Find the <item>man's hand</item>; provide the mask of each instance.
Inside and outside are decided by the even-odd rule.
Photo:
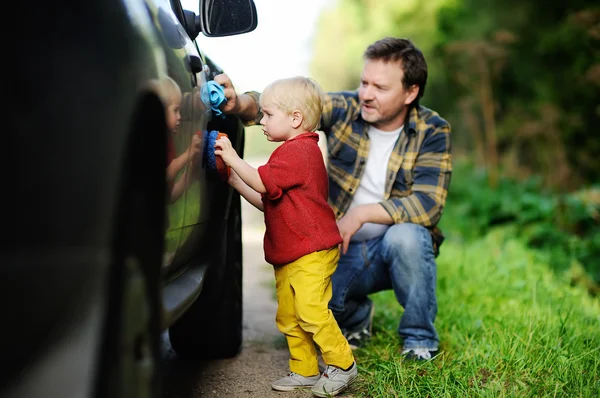
[[[362,221],[356,208],[352,208],[337,222],[340,234],[343,240],[340,250],[341,250],[342,254],[346,254],[349,244],[350,240],[355,233],[361,228],[364,222]]]
[[[239,156],[233,147],[231,142],[228,137],[224,137],[219,138],[215,143],[215,155],[221,156],[226,165],[232,167],[232,163],[234,163],[238,158],[239,160]]]
[[[214,81],[223,87],[223,93],[227,101],[219,108],[225,113],[238,115],[242,120],[249,121],[253,121],[259,115],[259,107],[256,100],[251,96],[247,94],[242,94],[238,96],[229,77],[225,74],[219,74],[214,77]]]
[[[225,113],[231,113],[235,114],[239,113],[239,103],[237,94],[233,85],[229,77],[225,74],[219,74],[214,77],[214,81],[221,85],[223,88],[224,94],[227,101],[221,106],[221,110]]]

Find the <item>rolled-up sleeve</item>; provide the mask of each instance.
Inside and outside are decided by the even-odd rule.
[[[428,227],[435,226],[441,217],[446,201],[452,170],[452,164],[450,134],[450,127],[447,123],[434,130],[426,137],[415,161],[413,184],[411,190],[411,194],[406,196],[396,196],[392,194],[389,199],[380,203],[392,217],[395,223],[404,223],[408,222]]]
[[[258,109],[259,109],[255,118],[250,120],[243,120],[243,124],[246,126],[252,126],[260,124],[260,120],[262,119],[263,115],[262,109],[260,107],[259,103],[260,93],[259,93],[255,91],[251,91],[243,93],[249,96],[254,100],[257,105]]]

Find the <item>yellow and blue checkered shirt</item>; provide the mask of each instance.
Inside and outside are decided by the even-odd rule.
[[[384,200],[380,203],[390,215],[395,223],[412,223],[424,226],[432,232],[435,253],[443,240],[443,235],[437,226],[442,214],[445,204],[452,171],[452,162],[450,137],[451,129],[449,123],[433,111],[422,106],[411,108],[404,127],[394,148],[388,164]],[[329,183],[329,200],[338,220],[347,212],[365,169],[370,143],[368,133],[369,124],[360,117],[360,107],[357,90],[349,92],[329,93],[325,96],[320,129],[324,132],[327,138]],[[247,124],[258,123],[263,116],[260,111],[257,118]],[[248,92],[254,99],[258,102],[259,93]]]

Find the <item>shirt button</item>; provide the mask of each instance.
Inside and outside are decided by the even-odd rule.
[[[353,192],[353,188],[349,188],[349,192]]]

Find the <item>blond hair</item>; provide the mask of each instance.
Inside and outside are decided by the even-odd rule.
[[[151,80],[150,85],[151,89],[155,91],[159,96],[165,105],[169,105],[174,102],[175,98],[181,98],[182,94],[181,90],[179,86],[175,80],[168,76],[165,76],[158,80]]]
[[[313,132],[319,128],[322,111],[323,92],[319,85],[311,78],[298,76],[290,78],[280,79],[269,84],[263,91],[260,97],[259,103],[262,108],[267,101],[271,103],[283,112],[290,116],[294,111],[299,111],[303,116],[302,128],[309,132]]]

